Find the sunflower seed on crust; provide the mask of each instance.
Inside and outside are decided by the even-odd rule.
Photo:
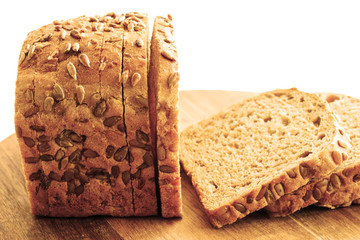
[[[90,61],[88,57],[85,53],[83,53],[79,55],[79,59],[80,63],[86,67],[90,68]]]

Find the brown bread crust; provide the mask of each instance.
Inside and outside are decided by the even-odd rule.
[[[123,33],[120,16],[115,15],[89,18],[84,16],[64,21],[57,21],[29,34],[22,49],[22,53],[30,45],[37,41],[46,45],[35,49],[35,53],[30,59],[28,52],[24,61],[20,61],[16,91],[15,122],[32,212],[37,215],[58,216],[77,216],[102,215],[129,216],[134,215],[130,174],[124,177],[124,172],[130,173],[130,166],[127,160],[114,158],[117,150],[126,145],[126,133],[118,129],[124,129],[123,114],[122,87],[119,77],[122,71],[122,40]],[[25,97],[27,89],[31,89],[34,96],[29,102]],[[119,41],[106,41],[111,37],[119,37]],[[109,145],[114,147],[111,156],[108,150]],[[44,35],[51,33],[51,38],[43,39]],[[71,48],[67,49],[66,44],[70,44]],[[24,135],[27,142],[23,142]]]

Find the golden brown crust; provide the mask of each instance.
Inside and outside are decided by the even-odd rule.
[[[162,217],[182,217],[181,190],[180,168],[179,161],[179,150],[178,146],[179,142],[178,113],[179,98],[178,95],[178,83],[179,79],[177,55],[177,51],[173,42],[173,28],[171,24],[171,19],[159,17],[155,17],[153,32],[151,43],[150,84],[149,91],[153,91],[152,107],[153,117],[152,115],[153,128],[156,129],[156,137],[157,141],[156,145],[157,153],[159,182]]]
[[[148,91],[148,81],[147,77],[148,69],[148,17],[146,14],[132,13],[125,14],[124,27],[125,31],[124,36],[123,68],[122,78],[125,107],[125,121],[127,136],[127,141],[129,148],[129,159],[131,167],[131,179],[133,190],[133,197],[134,201],[135,215],[142,216],[157,215],[157,201],[156,194],[153,158],[151,148],[151,142],[149,116]]]
[[[32,211],[37,215],[62,216],[114,215],[119,216],[130,216],[135,214],[132,204],[132,191],[130,181],[130,166],[127,160],[120,159],[118,150],[126,144],[126,134],[124,130],[123,115],[122,87],[119,77],[122,71],[122,33],[120,16],[115,15],[106,17],[90,18],[84,16],[66,21],[57,21],[29,34],[23,48],[37,39],[41,44],[29,58],[29,53],[25,54],[26,59],[20,61],[16,92],[16,107],[15,124],[17,129],[19,143],[24,163],[24,168]],[[119,37],[120,41],[107,41],[109,37]],[[34,100],[26,101],[32,93]],[[22,140],[25,135],[28,146]],[[113,31],[109,33],[109,27],[114,27]],[[50,33],[51,37],[42,38]],[[110,144],[113,148],[111,152]]]

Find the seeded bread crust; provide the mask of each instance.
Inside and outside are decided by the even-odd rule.
[[[265,93],[235,105],[224,111],[189,128],[182,132],[180,144],[181,149],[180,158],[185,170],[190,177],[205,210],[212,225],[218,228],[226,224],[230,224],[254,211],[261,209],[270,203],[308,183],[313,178],[318,178],[324,176],[335,169],[342,161],[342,153],[347,151],[347,144],[337,121],[331,112],[327,103],[315,95],[302,92],[295,89],[277,90]],[[310,122],[307,127],[315,126],[315,132],[319,132],[320,136],[315,135],[306,135],[309,130],[302,129],[306,122],[300,124],[294,128],[303,131],[304,135],[309,137],[310,145],[320,142],[317,148],[307,150],[300,144],[301,149],[292,149],[287,142],[285,151],[301,151],[298,156],[293,153],[295,159],[274,165],[262,165],[267,162],[265,153],[268,148],[257,149],[262,158],[247,159],[247,161],[256,164],[247,170],[242,168],[246,163],[233,153],[245,154],[247,147],[243,146],[244,152],[239,151],[237,147],[243,143],[235,141],[231,145],[227,145],[217,151],[213,145],[218,146],[215,138],[229,136],[233,131],[243,131],[247,133],[268,126],[269,137],[261,133],[261,137],[255,141],[247,138],[248,144],[262,146],[265,136],[271,140],[273,135],[272,126],[282,129],[281,125],[272,125],[272,121],[280,116],[286,129],[293,115],[300,116]],[[243,173],[252,169],[256,172],[269,168],[268,174],[262,173],[250,181],[248,176],[241,178]],[[274,109],[274,101],[277,111],[267,116],[257,116],[259,109]],[[241,124],[237,123],[242,120],[246,122],[252,120],[254,122],[240,130]],[[281,115],[283,109],[289,108],[288,113],[293,114],[289,117]],[[295,140],[291,143],[296,144],[297,132],[291,133],[282,136],[295,136]],[[326,137],[321,139],[321,131],[325,131]],[[222,157],[222,161],[216,159],[212,162],[216,155]],[[341,156],[333,158],[334,153]],[[302,106],[294,109],[291,108],[298,105]],[[210,133],[214,138],[206,136]],[[275,164],[268,160],[268,164]],[[224,123],[228,127],[224,129]],[[277,152],[283,151],[279,148]],[[254,167],[260,165],[259,169]],[[265,114],[269,110],[264,110]],[[265,124],[269,122],[270,126]]]
[[[29,34],[25,42],[20,55],[18,75],[16,86],[15,122],[17,135],[22,156],[26,181],[32,212],[37,215],[58,216],[73,216],[104,215],[129,216],[134,215],[129,163],[120,158],[117,150],[126,145],[126,136],[123,115],[122,86],[119,80],[122,70],[122,43],[121,16],[111,14],[104,17],[81,17],[64,21],[57,21]],[[119,41],[107,41],[108,37],[118,37]],[[29,50],[34,45],[41,44],[35,47],[35,51]],[[108,150],[110,145],[114,147],[113,151]]]
[[[177,52],[173,42],[173,26],[171,25],[172,19],[170,15],[168,18],[156,17],[154,23],[151,45],[150,81],[149,90],[153,96],[151,109],[153,113],[152,120],[153,138],[157,139],[155,149],[157,149],[158,171],[160,193],[161,205],[161,213],[163,217],[182,217],[181,190],[181,184],[179,158],[179,147],[178,108],[179,104],[178,87],[179,76],[178,69]],[[157,89],[150,89],[154,87]]]
[[[146,14],[132,13],[127,13],[123,22],[125,31],[124,36],[123,68],[122,77],[123,90],[125,106],[125,120],[127,136],[127,141],[129,149],[129,159],[131,167],[131,182],[133,190],[133,198],[135,211],[135,215],[140,216],[158,215],[155,181],[154,166],[154,161],[151,147],[150,124],[148,94],[148,48],[149,40],[148,17]]]
[[[329,102],[330,108],[334,111],[345,131],[350,137],[352,146],[347,155],[342,156],[345,161],[332,173],[323,179],[318,179],[294,192],[279,199],[265,208],[270,215],[275,217],[288,215],[300,209],[316,203],[316,205],[325,207],[334,208],[341,206],[346,206],[350,205],[352,201],[360,197],[360,191],[357,183],[360,179],[360,164],[359,157],[360,153],[357,151],[360,141],[358,140],[359,132],[357,124],[360,119],[360,100],[348,96],[337,94],[322,94],[321,96]]]

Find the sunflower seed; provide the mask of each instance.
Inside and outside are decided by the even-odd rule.
[[[72,49],[74,52],[78,52],[80,48],[80,44],[78,43],[74,43],[72,47]]]
[[[128,147],[126,146],[124,146],[118,149],[117,150],[114,154],[114,160],[120,162],[124,160],[128,154]]]
[[[121,119],[121,117],[119,116],[111,116],[113,117],[109,117],[105,118],[103,122],[104,126],[108,127],[112,127],[118,123]]]
[[[26,89],[25,93],[24,91],[25,101],[28,103],[32,103],[34,99],[34,94],[32,89]]]
[[[159,167],[159,171],[165,173],[172,173],[176,172],[176,168],[175,170],[173,167],[166,165],[161,166]]]
[[[85,157],[90,158],[94,158],[99,157],[99,154],[97,152],[90,149],[84,149],[83,154]]]
[[[33,173],[29,176],[29,180],[31,181],[40,180],[43,174],[42,170],[38,170],[38,171]]]
[[[37,157],[25,157],[25,163],[31,163],[29,164],[34,163],[40,162],[38,161],[41,160]]]
[[[138,129],[137,131],[136,129],[136,140],[140,143],[141,143],[145,144],[149,142],[149,138],[148,134],[147,134],[142,131]]]
[[[147,99],[140,95],[135,95],[137,96],[131,96],[128,98],[128,102],[135,110],[140,111],[147,110],[148,108],[148,101]]]
[[[102,60],[99,67],[99,71],[103,71],[104,70],[106,66],[106,62]]]
[[[95,17],[89,17],[89,22],[99,22],[99,19]]]
[[[129,23],[127,26],[127,29],[130,33],[134,28],[134,24],[133,23]]]
[[[90,180],[88,176],[87,175],[83,173],[79,173],[79,177],[78,175],[79,180],[82,184],[86,184],[90,182]]]
[[[63,159],[65,156],[65,152],[61,149],[59,149],[56,153],[54,157],[55,161],[59,161]]]
[[[119,176],[120,172],[120,168],[117,166],[113,166],[111,169],[111,175],[115,178],[117,178]]]
[[[54,100],[52,97],[46,97],[44,101],[44,106],[43,104],[44,110],[44,111],[49,113],[50,112],[52,111],[52,107],[53,107],[55,101]]]
[[[51,148],[48,142],[41,142],[43,143],[39,143],[37,146],[38,151],[42,153],[47,152],[51,150]]]
[[[85,90],[83,86],[80,85],[76,87],[76,95],[78,104],[82,105],[80,104],[82,104],[85,97]]]
[[[58,165],[58,169],[61,170],[63,170],[67,168],[69,162],[68,158],[64,158],[60,160]]]
[[[176,41],[172,38],[166,38],[163,40],[167,43],[173,43]]]
[[[42,155],[38,158],[42,161],[50,161],[54,160],[54,157],[52,155],[48,154],[43,154],[45,155]]]
[[[19,66],[23,63],[26,57],[26,55],[24,51],[21,51],[19,56],[18,65]]]
[[[61,176],[58,174],[52,171],[51,171],[48,176],[50,178],[48,179],[54,180],[60,182],[61,180]]]
[[[61,29],[60,39],[63,40],[66,38],[66,31],[63,29]]]
[[[143,157],[144,163],[146,163],[147,166],[152,166],[153,164],[153,160],[152,156],[150,152],[146,152]]]
[[[56,101],[60,101],[64,100],[65,96],[64,92],[62,88],[59,84],[55,83],[54,85],[53,92],[53,96]]]
[[[140,178],[138,181],[137,189],[138,188],[140,191],[145,185],[145,179],[144,178]]]
[[[72,43],[69,42],[65,43],[65,44],[62,51],[63,53],[67,53],[70,52],[71,48],[71,44]]]
[[[161,50],[161,55],[165,58],[171,61],[175,61],[176,60],[174,56],[170,52],[163,50],[162,52]]]
[[[83,53],[79,55],[79,59],[80,63],[86,67],[90,68],[90,61],[88,57],[85,53]]]
[[[174,72],[170,74],[168,80],[168,87],[171,88],[175,87],[178,84],[180,76],[178,72]]]
[[[26,110],[24,114],[23,114],[25,118],[28,118],[34,116],[35,114],[39,112],[39,107],[35,106],[31,106],[27,111]]]
[[[121,76],[122,83],[125,84],[127,83],[129,76],[129,72],[127,69],[125,72],[124,70]]]
[[[114,153],[115,149],[115,147],[111,145],[108,145],[105,152],[106,152],[106,158],[108,158],[108,159],[112,157]]]
[[[135,41],[135,45],[139,47],[142,47],[144,44],[143,40],[140,38]]]
[[[67,69],[70,76],[75,80],[77,80],[77,72],[75,67],[73,63],[71,62],[70,61],[67,65]]]
[[[45,135],[41,135],[37,138],[38,140],[38,141],[42,143],[45,142],[49,142],[51,139],[51,137]]]
[[[79,31],[77,30],[72,30],[70,33],[71,36],[76,39],[81,39],[81,36]]]
[[[82,150],[78,149],[76,150],[72,153],[69,155],[68,159],[70,163],[75,163],[75,164],[79,162],[80,162],[81,158],[81,151]]]
[[[99,117],[105,116],[104,115],[107,109],[107,107],[106,103],[104,99],[102,99],[95,107],[93,111],[94,116]]]
[[[104,31],[107,32],[112,32],[115,30],[111,27],[104,27]]]
[[[35,142],[32,138],[26,137],[24,135],[23,140],[26,146],[29,146],[27,147],[31,148],[35,146]]]
[[[29,128],[32,130],[36,131],[37,132],[44,132],[45,130],[45,126],[33,125],[32,124]]]
[[[34,56],[36,48],[36,47],[33,43],[33,46],[32,44],[29,50],[28,55],[27,56],[29,61],[33,56]]]
[[[127,185],[130,181],[130,172],[129,171],[126,171],[122,172],[122,180],[125,185]]]

